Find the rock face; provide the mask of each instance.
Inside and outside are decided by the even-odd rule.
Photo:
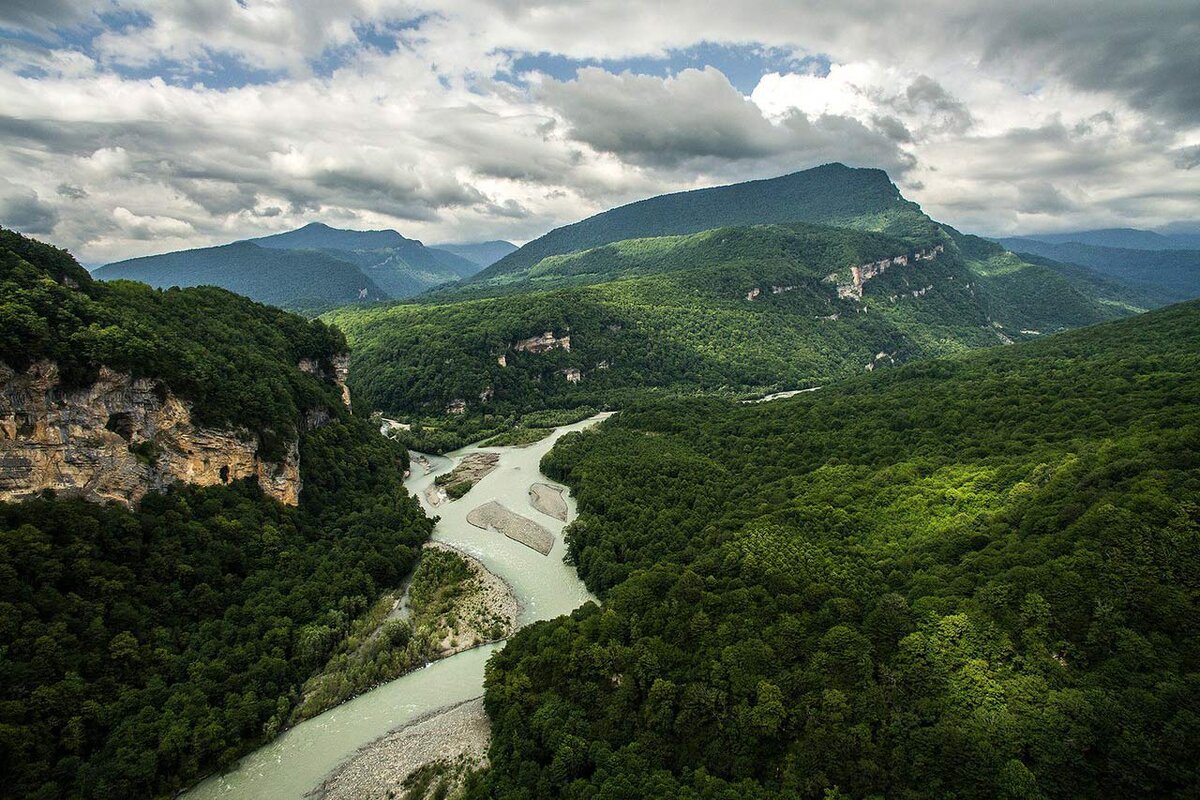
[[[890,267],[910,264],[907,254],[850,267],[850,281],[843,281],[837,272],[829,274],[824,281],[836,284],[837,294],[842,299],[862,300],[864,283],[884,272]],[[917,252],[913,255],[912,262],[932,261],[945,250],[940,244],[926,250]]]
[[[137,379],[102,367],[95,383],[83,388],[66,388],[60,384],[58,366],[42,360],[20,374],[0,362],[0,501],[19,501],[36,495],[46,489],[95,501],[114,500],[131,506],[149,491],[162,490],[175,481],[211,486],[253,476],[265,493],[286,504],[297,505],[301,488],[298,441],[291,442],[281,462],[268,462],[259,457],[257,439],[249,430],[202,428],[192,422],[190,407],[152,379]]]
[[[571,338],[569,334],[557,338],[552,331],[546,331],[540,336],[536,336],[518,341],[513,345],[513,349],[519,352],[527,352],[535,354],[543,353],[556,348],[560,348],[569,352],[571,348]]]

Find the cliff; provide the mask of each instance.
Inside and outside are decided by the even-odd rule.
[[[297,505],[301,489],[298,440],[290,442],[282,459],[274,462],[260,458],[258,438],[246,428],[202,428],[193,423],[190,406],[153,379],[139,379],[101,367],[97,380],[83,388],[67,388],[61,383],[57,364],[41,359],[21,373],[0,362],[0,501],[20,501],[48,489],[97,501],[114,500],[131,506],[149,491],[161,490],[176,480],[205,486],[254,477],[267,495],[289,505]]]

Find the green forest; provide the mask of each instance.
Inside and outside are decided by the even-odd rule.
[[[193,416],[200,424],[216,426],[239,425],[257,432],[268,455],[294,436],[302,410],[323,405],[335,414],[345,415],[337,386],[295,368],[301,359],[308,359],[332,374],[331,358],[348,350],[342,333],[322,322],[309,320],[213,287],[159,290],[137,282],[94,282],[67,252],[0,228],[0,361],[19,372],[41,358],[56,362],[65,386],[84,386],[94,381],[101,365],[139,377],[154,378],[192,405]]]
[[[459,446],[503,428],[515,414],[588,405],[616,407],[649,395],[713,393],[743,395],[806,387],[919,358],[943,355],[1092,323],[1130,313],[1135,308],[1078,290],[1051,269],[1024,263],[992,243],[952,231],[938,234],[945,251],[934,259],[894,266],[863,284],[863,300],[840,298],[830,273],[849,281],[849,267],[897,256],[913,256],[934,246],[924,232],[910,239],[849,229],[802,224],[718,228],[696,234],[624,241],[580,253],[547,258],[530,270],[449,289],[423,302],[334,311],[323,318],[345,331],[352,346],[351,383],[355,396],[389,414],[420,423],[425,430],[463,429],[464,436],[424,436],[421,447]],[[538,353],[517,351],[516,342],[546,332],[570,337],[570,349],[559,347]],[[464,420],[448,420],[444,412],[458,399],[465,405]],[[578,381],[567,380],[568,370],[578,370]]]
[[[593,431],[568,435],[543,459],[543,471],[573,488],[580,514],[567,530],[570,560],[604,603],[522,629],[488,665],[486,702],[494,730],[490,770],[475,777],[470,796],[505,798],[963,798],[1192,797],[1200,780],[1200,505],[1200,302],[1022,344],[934,360],[860,377],[788,400],[742,406],[720,398],[638,401]]]
[[[296,367],[302,357],[325,366],[347,346],[336,330],[213,288],[159,291],[137,283],[94,283],[67,252],[0,230],[0,362],[18,370],[41,358],[56,361],[68,385],[83,386],[104,366],[155,379],[191,403],[194,417],[205,424],[246,426],[260,435],[264,455],[299,435],[302,485],[299,508],[268,499],[254,480],[208,488],[181,485],[145,497],[136,509],[53,496],[51,492],[24,504],[0,504],[0,787],[0,796],[28,799],[167,797],[275,735],[290,717],[305,680],[322,667],[358,617],[410,572],[433,524],[401,486],[408,453],[343,407],[338,386]],[[314,430],[301,425],[304,411],[324,408],[330,421]]]

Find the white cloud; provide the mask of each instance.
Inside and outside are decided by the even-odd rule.
[[[103,7],[141,12],[150,22],[104,33],[86,54],[65,39],[40,46],[19,38],[0,43],[0,171],[4,201],[91,262],[287,229],[317,218],[357,227],[391,227],[428,240],[523,239],[618,203],[666,191],[777,174],[832,160],[884,168],[934,216],[968,230],[990,232],[1116,224],[1156,225],[1200,216],[1199,131],[1188,82],[1163,75],[1196,76],[1196,50],[1169,46],[1197,24],[1172,0],[1151,11],[1133,4],[1083,15],[1079,3],[993,5],[934,0],[918,13],[900,4],[858,0],[840,6],[749,0],[745,3],[520,2],[473,0],[378,0],[273,2],[104,0]],[[497,79],[516,53],[553,53],[580,58],[658,55],[703,41],[762,44],[830,58],[829,72],[765,74],[747,98],[715,67],[664,77],[586,69],[567,81],[534,72],[519,86]],[[24,4],[0,9],[0,25],[44,32],[96,17],[72,4]],[[224,89],[200,85],[216,59],[280,73],[268,83]],[[394,51],[360,44],[356,31],[408,24]],[[1088,46],[1108,57],[1114,81],[1104,84]],[[122,77],[121,64],[170,77]],[[338,68],[321,72],[313,64],[333,53]]]

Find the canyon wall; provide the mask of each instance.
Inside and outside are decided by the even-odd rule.
[[[161,490],[176,481],[209,486],[254,477],[265,493],[286,504],[297,505],[301,489],[298,441],[291,441],[282,460],[273,463],[260,458],[258,440],[249,430],[205,428],[193,423],[189,406],[152,379],[138,379],[103,367],[92,385],[71,389],[60,384],[58,366],[41,360],[20,374],[0,362],[0,501],[18,501],[32,497],[46,489],[95,501],[111,500],[132,506],[147,492]]]

